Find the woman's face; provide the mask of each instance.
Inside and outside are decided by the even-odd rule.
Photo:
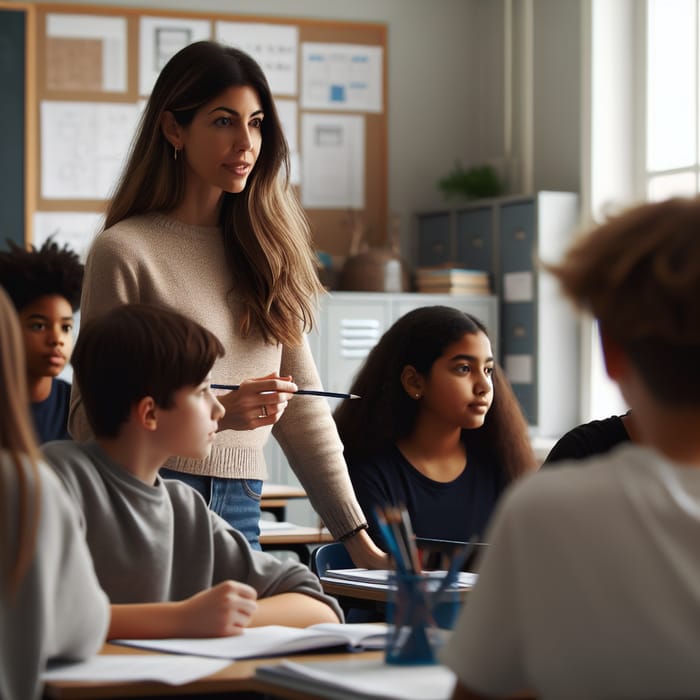
[[[198,109],[191,123],[182,129],[182,152],[177,156],[186,158],[187,176],[186,180],[188,191],[201,192],[205,196],[212,194],[219,196],[221,192],[238,193],[243,190],[258,158],[262,144],[262,123],[264,116],[261,102],[256,91],[251,86],[238,86],[228,88],[215,98]]]
[[[474,429],[482,426],[493,399],[493,386],[492,377],[494,361],[490,340],[483,332],[465,334],[461,339],[447,346],[446,350],[434,363],[425,381],[420,402],[420,414],[430,414],[433,419],[465,429]]]

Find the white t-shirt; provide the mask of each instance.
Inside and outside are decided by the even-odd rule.
[[[11,596],[6,585],[8,564],[15,561],[18,533],[20,489],[15,470],[6,454],[0,449],[0,467],[3,471],[0,481],[0,495],[5,496],[0,508],[0,539],[3,549],[0,558],[0,699],[5,700],[29,700],[38,696],[40,691],[40,675],[47,660],[55,658],[80,659],[96,653],[104,642],[110,617],[108,599],[99,586],[75,509],[54,473],[45,464],[39,464],[40,494],[40,511],[34,557],[15,595]],[[35,486],[31,470],[26,468],[30,493]],[[6,558],[8,546],[11,554]]]
[[[478,584],[468,598],[450,644],[443,650],[442,659],[468,688],[495,697],[526,689],[534,691],[539,698],[626,698],[645,699],[700,697],[700,469],[675,465],[653,451],[633,445],[623,445],[607,455],[570,463],[523,479],[507,492],[495,517],[488,538],[491,543],[482,563]]]

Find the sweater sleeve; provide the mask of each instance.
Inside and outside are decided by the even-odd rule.
[[[334,536],[339,538],[367,522],[354,492],[343,455],[343,448],[327,401],[324,397],[303,396],[293,397],[281,419],[273,429],[273,434],[282,448],[291,466],[307,493],[313,507]],[[291,375],[299,387],[306,389],[321,389],[321,382],[306,338],[301,346],[285,347],[282,354],[281,375]]]
[[[214,560],[213,585],[227,579],[238,580],[255,588],[260,599],[280,594],[293,592],[311,596],[331,607],[342,621],[343,613],[336,599],[323,593],[319,580],[306,566],[292,560],[281,560],[268,553],[252,550],[246,538],[216,514],[211,512],[214,546]]]

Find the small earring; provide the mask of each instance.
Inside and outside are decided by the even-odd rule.
[[[420,394],[418,393],[416,393],[415,396],[416,399],[420,399]]]
[[[178,148],[174,146],[173,147],[173,158],[176,162],[177,161],[178,155]]]

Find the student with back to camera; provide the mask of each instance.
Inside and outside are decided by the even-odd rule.
[[[638,432],[636,428],[632,411],[628,411],[624,414],[612,416],[601,420],[594,420],[576,426],[562,436],[552,448],[543,463],[542,467],[548,467],[566,460],[577,459],[582,460],[597,454],[602,454],[623,443],[639,440]]]
[[[227,409],[209,459],[170,459],[168,472],[199,490],[212,507],[258,547],[261,487],[265,472],[263,447],[272,431],[308,494],[312,505],[335,537],[344,541],[357,565],[384,567],[385,557],[365,532],[366,522],[352,490],[336,430],[325,398],[293,397],[297,388],[320,388],[320,381],[304,332],[311,328],[317,299],[321,292],[308,224],[289,184],[289,152],[267,81],[257,63],[242,51],[212,42],[198,42],[182,49],[165,65],[154,86],[125,169],[106,214],[105,231],[98,235],[88,255],[82,303],[82,318],[89,320],[117,305],[130,302],[146,302],[177,309],[218,335],[228,351],[214,366],[213,383],[241,385],[219,399]],[[74,387],[70,427],[73,435],[82,440],[90,434]]]
[[[105,639],[109,618],[109,601],[99,586],[74,508],[52,470],[41,461],[29,415],[24,350],[20,326],[11,302],[0,288],[0,697],[4,700],[28,700],[40,697],[40,676],[48,659],[81,659],[98,652]],[[74,614],[79,607],[81,615]]]
[[[642,205],[613,218],[573,244],[559,265],[547,265],[569,298],[599,321],[605,366],[633,412],[641,443],[628,442],[603,455],[541,471],[507,493],[491,526],[489,550],[481,563],[479,578],[442,660],[459,676],[454,699],[512,696],[517,690],[530,690],[539,698],[632,698],[636,700],[698,697],[700,685],[696,648],[700,630],[699,559],[700,513],[700,374],[697,370],[700,340],[700,201],[697,197]]]
[[[535,468],[535,458],[531,448],[525,420],[510,386],[495,360],[486,329],[476,318],[449,306],[433,306],[413,310],[396,321],[371,352],[354,380],[351,391],[362,396],[362,400],[343,403],[334,413],[356,493],[365,512],[372,514],[377,506],[405,504],[417,537],[465,541],[475,535],[481,538],[494,507],[506,483]],[[384,543],[373,520],[369,530],[378,543]]]
[[[74,314],[79,307],[83,275],[83,266],[77,254],[49,239],[38,249],[33,247],[28,250],[8,240],[9,250],[0,252],[0,286],[4,287],[17,309],[24,339],[30,407],[39,442],[69,438],[68,421],[71,385],[58,377],[70,359],[73,343]]]
[[[210,389],[212,366],[224,349],[214,334],[180,314],[156,305],[122,305],[82,324],[73,359],[75,377],[95,439],[84,443],[57,441],[42,446],[44,456],[61,477],[81,517],[99,581],[114,605],[109,637],[178,637],[225,636],[240,633],[245,627],[275,624],[301,627],[321,622],[338,622],[340,612],[335,600],[324,595],[317,578],[304,565],[251,549],[245,537],[207,507],[200,494],[178,480],[160,479],[158,472],[163,460],[171,454],[199,460],[209,455],[224,409]]]

